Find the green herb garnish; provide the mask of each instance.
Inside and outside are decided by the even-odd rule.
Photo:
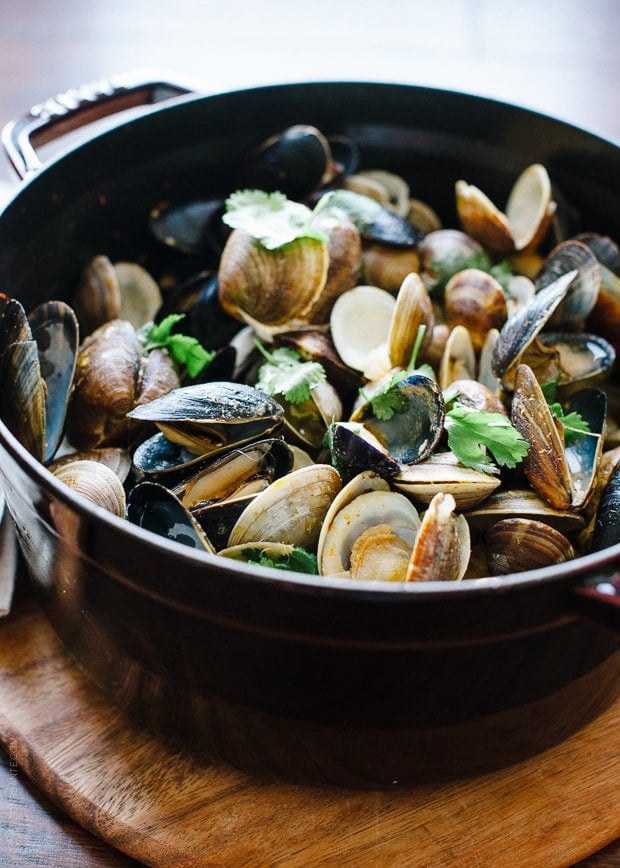
[[[431,261],[431,269],[435,276],[435,283],[433,291],[438,291],[443,289],[451,278],[457,273],[468,268],[474,268],[491,274],[507,293],[510,278],[514,276],[509,263],[503,260],[495,264],[490,256],[484,252],[475,252],[468,256],[454,256],[442,261],[435,260]]]
[[[561,378],[559,373],[555,379],[548,381],[540,385],[550,410],[562,424],[564,429],[565,439],[568,443],[576,437],[591,433],[590,427],[587,421],[576,411],[565,413],[561,404],[556,399],[557,387]]]
[[[324,367],[318,362],[304,361],[296,350],[280,346],[269,353],[257,338],[254,342],[266,361],[260,368],[256,385],[258,389],[273,397],[281,395],[290,403],[297,404],[307,400],[311,397],[311,390],[318,385],[326,380],[326,373]]]
[[[141,335],[144,341],[144,351],[148,352],[156,348],[162,348],[167,349],[174,360],[181,366],[185,367],[189,375],[193,378],[199,375],[214,358],[215,353],[205,349],[196,338],[180,333],[173,333],[172,330],[176,324],[184,318],[185,314],[169,314],[159,324],[148,323],[141,331]]]
[[[508,418],[502,414],[476,410],[460,404],[455,404],[446,413],[444,425],[448,436],[448,446],[462,465],[482,472],[495,474],[499,473],[498,464],[513,469],[527,454],[530,445],[514,427]],[[493,456],[497,464],[494,464],[484,450],[485,446]]]
[[[261,566],[271,567],[284,570],[316,575],[318,572],[317,559],[315,555],[300,547],[294,547],[291,553],[277,560],[269,557],[263,552],[256,549],[249,548],[242,553],[248,562],[257,564]]]
[[[412,373],[419,373],[434,378],[432,367],[426,364],[416,368],[417,359],[426,330],[426,325],[420,325],[417,332],[409,363],[406,368],[398,371],[393,374],[384,386],[370,395],[360,386],[359,393],[366,402],[370,403],[374,415],[379,419],[387,421],[396,413],[403,412],[406,407],[406,401],[397,387],[400,382]]]
[[[313,222],[313,212],[303,204],[289,200],[283,193],[277,191],[270,193],[260,190],[246,189],[233,192],[226,201],[226,211],[222,219],[230,228],[242,228],[268,249],[275,249],[300,238],[311,238],[325,242],[327,239],[325,234],[316,228]]]

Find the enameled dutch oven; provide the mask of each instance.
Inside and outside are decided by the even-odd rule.
[[[29,455],[0,423],[0,461],[7,502],[28,567],[49,618],[70,653],[112,700],[166,737],[255,773],[356,786],[377,786],[474,774],[518,761],[562,740],[606,708],[620,692],[619,582],[620,544],[558,567],[501,578],[406,586],[338,581],[239,565],[167,542],[83,502]],[[406,176],[417,196],[433,204],[447,225],[456,225],[453,182],[460,177],[478,185],[495,201],[504,201],[517,174],[529,163],[540,161],[587,228],[620,239],[620,148],[583,130],[520,108],[464,94],[396,84],[322,82],[271,86],[206,96],[183,94],[165,82],[116,82],[63,95],[5,128],[4,144],[24,181],[0,217],[0,286],[29,307],[48,298],[71,298],[80,271],[95,254],[138,260],[157,272],[161,252],[147,231],[147,214],[156,201],[228,194],[243,154],[271,134],[299,122],[351,136],[360,146],[363,165],[394,170]],[[160,99],[174,98],[108,128],[41,167],[35,150],[43,141],[117,107]]]

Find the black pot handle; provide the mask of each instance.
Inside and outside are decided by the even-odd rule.
[[[576,586],[574,590],[575,595],[574,600],[576,608],[579,614],[620,632],[620,571],[607,578],[594,578]]]
[[[2,131],[1,142],[11,163],[20,178],[24,179],[42,168],[42,163],[36,152],[36,148],[49,142],[58,137],[123,110],[150,105],[186,94],[196,92],[196,88],[178,81],[166,74],[158,75],[152,71],[136,71],[112,76],[65,92],[34,106],[20,119],[7,123]]]

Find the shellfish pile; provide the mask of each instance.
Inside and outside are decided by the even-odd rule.
[[[415,199],[405,178],[379,168],[362,168],[354,142],[300,124],[268,139],[242,166],[239,189],[224,202],[155,203],[149,225],[156,238],[196,264],[190,277],[154,276],[138,263],[112,262],[103,252],[88,263],[68,302],[52,300],[27,312],[18,299],[0,295],[0,416],[24,447],[63,482],[99,507],[151,531],[216,556],[350,580],[393,581],[455,581],[551,566],[620,540],[618,498],[619,458],[617,388],[611,380],[619,338],[620,254],[613,240],[597,233],[567,234],[546,167],[531,164],[516,179],[503,209],[466,179],[454,179],[457,226],[445,227],[431,204]],[[201,364],[181,364],[175,345],[186,354]],[[153,328],[166,324],[164,339],[155,340]]]

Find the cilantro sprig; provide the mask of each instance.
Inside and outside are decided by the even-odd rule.
[[[313,212],[304,204],[290,200],[282,193],[278,191],[269,193],[255,189],[237,190],[226,199],[226,210],[222,220],[232,228],[241,228],[250,234],[267,249],[275,249],[300,238],[311,238],[325,242],[328,237],[315,226]]]
[[[283,570],[315,575],[318,574],[317,557],[301,547],[294,547],[290,553],[279,559],[275,559],[268,556],[265,552],[250,548],[246,549],[243,553],[248,562],[255,563],[260,566],[271,567]]]
[[[499,465],[514,468],[528,453],[529,445],[504,414],[477,410],[455,402],[446,412],[444,424],[448,439],[448,447],[456,456],[460,463],[475,470],[491,474],[499,474]],[[497,463],[492,462],[486,450],[490,452]]]
[[[204,348],[196,338],[181,333],[173,332],[174,326],[184,318],[186,314],[169,314],[159,324],[149,323],[144,326],[140,335],[144,342],[144,351],[148,352],[157,348],[167,349],[172,357],[181,367],[185,367],[190,377],[195,378],[210,364],[216,354]]]
[[[582,417],[580,413],[573,411],[566,413],[560,402],[556,401],[557,388],[561,375],[559,375],[554,379],[541,384],[541,388],[546,401],[552,413],[563,425],[565,440],[569,442],[580,436],[591,433],[590,427],[587,421]]]
[[[359,393],[363,399],[371,405],[372,411],[377,418],[386,421],[392,418],[395,413],[403,412],[406,405],[405,400],[397,385],[412,373],[419,373],[434,378],[434,373],[429,365],[416,366],[419,353],[427,327],[422,324],[418,329],[412,350],[410,360],[406,368],[396,371],[384,385],[372,393],[368,393],[363,387],[359,388]]]
[[[254,342],[266,361],[260,368],[256,385],[258,389],[273,397],[282,396],[290,403],[295,404],[301,403],[311,398],[311,390],[326,380],[326,371],[321,363],[310,361],[304,361],[298,352],[291,348],[279,347],[269,352],[257,338]]]

